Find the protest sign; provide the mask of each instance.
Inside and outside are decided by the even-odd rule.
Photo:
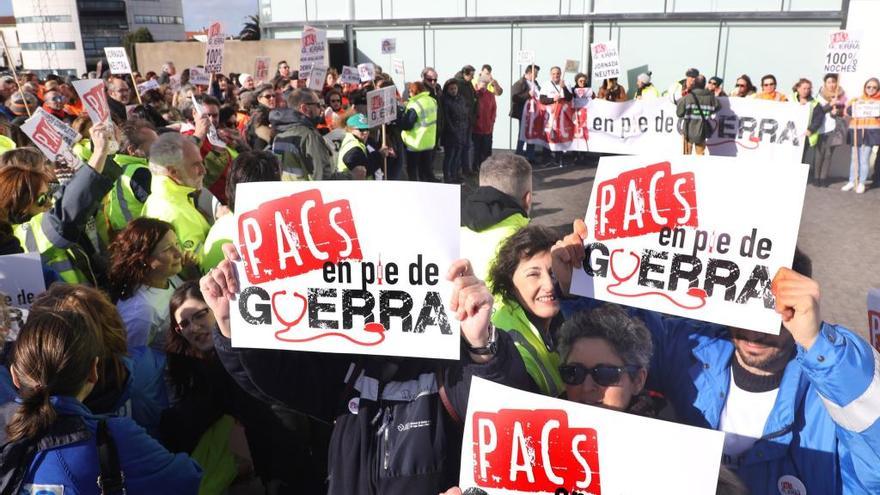
[[[224,47],[224,36],[222,32],[222,28],[220,22],[214,22],[209,26],[205,58],[206,56],[205,68],[208,73],[217,73],[222,71],[222,67]]]
[[[68,125],[41,108],[37,108],[31,117],[21,125],[21,129],[34,143],[50,161],[58,162],[62,166],[66,166],[76,170],[82,162],[72,153],[72,148],[81,138],[80,134]]]
[[[879,351],[880,351],[880,288],[871,288],[868,292],[867,300],[868,314],[868,328],[869,340],[873,347]]]
[[[315,91],[320,91],[323,89],[326,77],[327,68],[322,66],[312,66],[308,79],[308,88]]]
[[[84,107],[93,123],[102,123],[108,126],[110,139],[108,143],[108,153],[117,153],[119,146],[115,138],[114,125],[112,121],[109,106],[106,98],[105,85],[102,79],[83,79],[72,82],[73,87],[79,95]]]
[[[475,376],[471,383],[462,444],[459,487],[466,493],[499,493],[510,494],[541,493],[562,495],[575,494],[633,494],[666,493],[703,495],[715,493],[724,439],[724,432],[669,422],[536,394],[497,384]]]
[[[392,69],[394,75],[400,78],[399,81],[402,85],[406,81],[405,74],[405,70],[404,63],[403,59],[399,58],[392,58]]]
[[[573,60],[569,59],[565,61],[564,72],[567,73],[576,73],[579,71],[580,63],[578,60]]]
[[[544,106],[535,98],[524,105],[521,139],[533,144],[540,144],[556,151],[586,151],[621,154],[658,153],[681,153],[681,133],[686,121],[677,117],[675,104],[665,99],[634,100],[620,102],[592,99],[583,107],[577,107],[578,101]],[[809,120],[809,107],[755,99],[722,97],[718,99],[722,107],[714,117],[709,115],[708,122],[712,132],[707,141],[709,154],[717,156],[761,157],[784,163],[802,163],[804,138]]]
[[[384,55],[390,55],[396,53],[396,38],[387,38],[381,40],[381,53]]]
[[[853,73],[857,72],[858,64],[858,57],[861,41],[861,33],[850,31],[840,30],[829,33],[824,62],[824,73]]]
[[[856,118],[873,118],[880,117],[880,102],[876,101],[863,101],[855,100],[852,105],[852,116]]]
[[[215,126],[214,126],[213,121],[209,126],[207,134],[207,138],[211,145],[222,148],[226,148],[226,143],[220,138]],[[201,116],[204,112],[202,105],[196,100],[195,95],[191,95],[191,101],[196,115]]]
[[[254,79],[259,82],[267,82],[269,75],[269,71],[270,57],[257,57],[255,60]]]
[[[535,54],[534,50],[519,50],[517,53],[517,64],[521,66],[534,64]]]
[[[397,103],[395,86],[388,86],[367,93],[368,114],[367,117],[369,127],[376,127],[380,125],[390,123],[396,119],[396,113]]]
[[[309,26],[305,26],[302,33],[300,63],[300,79],[307,78],[313,66],[326,66],[325,58],[327,46],[326,35],[327,31]]]
[[[367,82],[372,81],[375,77],[375,66],[371,63],[358,64],[357,68],[361,82]]]
[[[606,79],[619,78],[621,73],[620,63],[617,45],[616,41],[606,41],[591,44],[592,66],[592,80],[596,85]]]
[[[341,83],[346,84],[358,84],[362,81],[358,71],[358,67],[347,66],[343,66],[342,71],[340,78]]]
[[[176,74],[169,77],[169,85],[171,90],[175,92],[180,90],[181,84],[181,74]]]
[[[110,70],[112,74],[130,74],[132,70],[126,53],[124,47],[105,47],[104,49]],[[98,74],[98,78],[102,75]]]
[[[189,84],[196,85],[208,86],[210,83],[210,75],[205,69],[198,67],[190,67],[190,73]]]
[[[35,297],[44,292],[45,288],[41,259],[39,253],[0,255],[0,296],[5,304],[5,314],[0,315],[0,329],[8,329],[8,334],[0,336],[0,344],[5,340],[14,340],[26,320],[29,309]],[[4,321],[8,326],[3,325]]]
[[[242,290],[231,311],[232,346],[324,352],[458,359],[460,351],[459,323],[445,305],[453,287],[443,276],[453,260],[459,257],[459,188],[444,185],[379,181],[316,182],[253,183],[238,185],[235,207],[238,249],[243,260],[236,265]],[[379,221],[395,211],[395,222]]]
[[[593,298],[706,321],[774,334],[779,333],[780,317],[775,311],[775,299],[770,290],[772,278],[780,267],[790,267],[794,254],[809,165],[754,159],[737,159],[702,156],[673,156],[667,159],[642,156],[621,156],[600,158],[585,218],[589,233],[585,248],[587,256],[582,269],[574,271],[572,293]]]
[[[161,88],[157,80],[153,79],[149,79],[142,83],[137,85],[138,92],[142,95],[148,91]]]

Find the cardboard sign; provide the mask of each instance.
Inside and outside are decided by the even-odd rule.
[[[220,22],[213,22],[208,29],[208,36],[206,50],[206,59],[205,68],[208,73],[218,73],[222,71],[222,67],[224,47],[224,36],[222,32],[222,28]]]
[[[307,78],[313,66],[326,66],[325,60],[327,48],[326,33],[327,31],[309,26],[305,26],[302,33],[301,44],[300,67],[299,75],[301,79]]]
[[[5,314],[0,316],[0,330],[4,328],[3,321],[7,322],[9,332],[5,335],[0,335],[0,343],[4,340],[14,340],[25,321],[34,298],[45,291],[45,285],[42,268],[41,259],[39,253],[27,253],[0,256],[0,296],[5,303]]]
[[[71,168],[75,170],[79,167],[80,161],[72,152],[72,148],[82,137],[68,125],[41,108],[37,108],[33,115],[21,126],[21,130],[26,134],[49,160]]]
[[[459,323],[446,306],[452,287],[443,274],[459,254],[459,188],[434,184],[379,181],[257,182],[238,185],[236,199],[237,246],[243,260],[236,265],[242,290],[231,312],[232,346],[324,352],[459,359]],[[390,211],[396,212],[396,222],[376,221],[387,216]]]
[[[399,80],[401,84],[406,82],[405,74],[405,70],[404,63],[403,59],[394,57],[396,58],[392,58],[392,70],[394,75],[400,78]]]
[[[829,33],[824,62],[824,73],[853,73],[857,72],[858,66],[858,56],[861,40],[861,32],[848,31],[842,30]]]
[[[106,96],[104,80],[98,79],[84,79],[71,82],[74,88],[77,92],[89,117],[93,123],[102,123],[108,126],[111,138],[108,144],[108,153],[115,153],[119,150],[119,145],[115,138],[114,126]]]
[[[192,67],[188,70],[190,70],[189,84],[193,85],[197,85],[208,86],[210,83],[211,76],[205,69],[198,67]]]
[[[591,44],[592,66],[592,80],[596,85],[606,79],[619,78],[621,73],[620,63],[617,45],[616,41],[606,41]]]
[[[775,311],[775,299],[770,290],[770,284],[779,267],[791,267],[798,232],[809,165],[790,163],[783,164],[755,159],[738,159],[703,156],[673,156],[667,159],[642,156],[601,157],[585,219],[589,232],[585,247],[587,257],[582,269],[574,271],[572,293],[606,301],[778,335],[781,319]]]
[[[368,111],[367,116],[367,120],[370,127],[376,127],[396,120],[397,104],[395,85],[386,87],[371,91],[367,93],[367,105]]]
[[[375,67],[373,63],[369,63],[358,64],[357,68],[361,82],[368,82],[372,81],[375,77]]]
[[[358,67],[347,66],[343,66],[342,71],[340,78],[341,83],[346,84],[358,84],[362,81],[358,71]]]
[[[396,39],[394,38],[381,39],[381,53],[384,55],[390,55],[396,53]]]
[[[880,351],[880,288],[870,288],[867,297],[868,319],[868,330],[869,340],[873,347],[879,351]]]
[[[474,376],[471,385],[462,444],[459,486],[464,493],[521,494],[531,493],[554,494],[634,494],[667,493],[702,495],[715,493],[724,438],[724,432],[683,425],[526,392]],[[638,466],[638,475],[634,475],[634,466]]]
[[[565,61],[564,72],[567,73],[579,73],[580,62],[577,60],[573,60],[569,59]]]
[[[873,118],[880,117],[880,102],[870,102],[854,101],[852,108],[852,116],[856,118]]]
[[[255,60],[254,79],[260,82],[264,82],[268,80],[269,74],[270,57],[257,57]]]
[[[524,105],[521,139],[533,144],[540,144],[556,151],[587,151],[618,154],[681,153],[681,130],[685,124],[683,119],[676,117],[676,105],[667,99],[634,100],[619,102],[591,99],[587,102],[576,101],[544,106],[534,98]],[[708,119],[712,132],[707,141],[708,153],[715,156],[756,157],[782,163],[802,163],[804,137],[809,121],[809,107],[800,105],[781,105],[776,102],[746,98],[731,98],[721,97],[721,111]]]
[[[517,64],[521,66],[530,65],[534,64],[535,54],[534,50],[519,50],[517,53]]]
[[[222,148],[226,148],[226,143],[220,138],[218,133],[213,123],[211,123],[208,130],[207,134],[207,138],[210,143],[214,146]],[[193,109],[196,113],[196,115],[201,116],[204,112],[202,105],[195,99],[195,95],[191,95],[191,102],[193,106]]]
[[[138,92],[142,95],[151,90],[159,89],[160,87],[159,83],[154,79],[149,79],[142,83],[137,85]]]
[[[130,74],[132,71],[128,57],[123,47],[105,47],[104,49],[110,70],[112,74]],[[98,76],[100,79],[101,75],[99,72]]]
[[[311,69],[308,80],[308,88],[316,91],[320,91],[323,89],[326,78],[327,68],[323,67],[316,66]]]

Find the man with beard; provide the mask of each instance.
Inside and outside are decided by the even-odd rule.
[[[812,279],[810,259],[796,250],[792,269],[780,268],[770,286],[783,323],[777,335],[727,327],[630,308],[631,313],[642,318],[653,333],[654,348],[646,388],[662,393],[674,408],[680,423],[725,431],[722,464],[736,473],[753,493],[810,494],[847,494],[880,493],[880,411],[880,355],[862,338],[844,327],[823,322],[819,311],[819,285]],[[576,221],[574,232],[558,243],[553,252],[553,269],[563,294],[567,293],[573,268],[580,269],[584,256],[583,242],[588,233],[582,221]],[[595,307],[593,299],[581,298],[562,305],[566,314],[581,307]]]

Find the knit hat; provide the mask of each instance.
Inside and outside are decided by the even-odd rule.
[[[25,104],[25,100],[22,99],[22,92],[16,92],[11,95],[7,105],[10,111],[16,115],[27,115],[28,113]],[[38,104],[36,97],[29,93],[25,92],[24,94],[27,102],[27,106],[30,110],[30,114],[36,111]]]
[[[637,80],[638,82],[643,84],[647,84],[651,82],[651,76],[647,73],[642,73],[637,76]]]
[[[241,86],[244,86],[246,81],[248,78],[252,78],[252,75],[251,75],[247,73],[243,73],[241,74],[240,74],[238,79]]]
[[[358,113],[353,115],[346,120],[346,125],[353,128],[363,130],[369,129],[368,122],[363,114]]]

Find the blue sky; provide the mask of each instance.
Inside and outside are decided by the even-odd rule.
[[[184,20],[187,30],[197,30],[208,25],[212,22],[218,20],[223,24],[224,30],[227,34],[237,35],[247,15],[255,15],[258,10],[258,0],[183,0]],[[12,15],[11,0],[0,0],[0,15]]]

